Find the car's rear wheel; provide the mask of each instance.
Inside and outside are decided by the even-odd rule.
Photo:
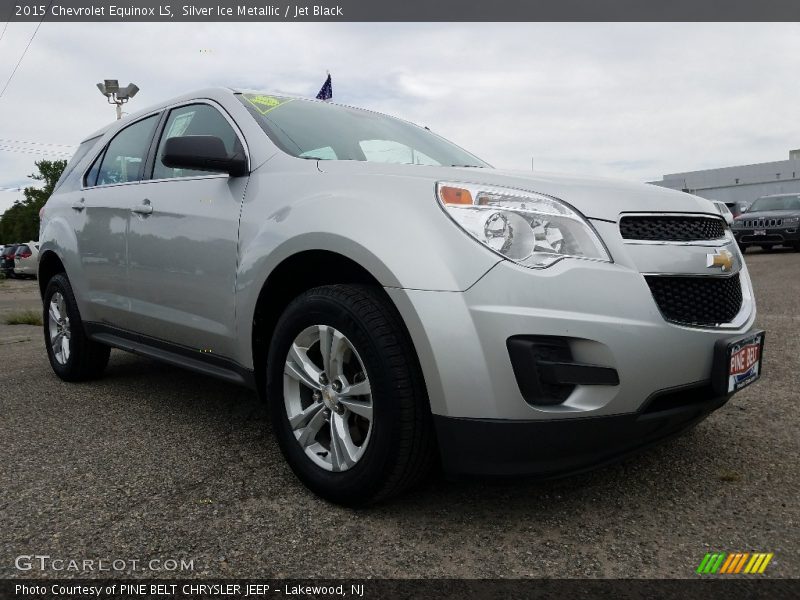
[[[301,295],[287,307],[273,334],[267,365],[267,394],[274,428],[281,450],[298,478],[315,493],[333,502],[353,506],[371,503],[400,493],[421,480],[431,468],[434,451],[434,438],[428,402],[417,359],[407,334],[393,308],[380,292],[367,286],[335,285],[315,288]]]
[[[43,320],[45,343],[52,370],[64,381],[81,381],[95,378],[101,375],[109,361],[110,347],[93,341],[86,336],[75,298],[69,281],[65,274],[59,273],[51,278],[47,285],[43,300]]]

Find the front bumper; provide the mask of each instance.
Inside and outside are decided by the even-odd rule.
[[[697,386],[662,392],[649,399],[640,411],[632,414],[574,419],[516,421],[465,419],[434,416],[444,470],[452,475],[471,474],[483,475],[556,477],[594,468],[610,463],[679,434],[699,422],[714,410],[725,404],[730,396],[715,396],[707,386]]]
[[[755,234],[756,229],[737,229],[733,230],[734,237],[739,244],[744,246],[755,245],[795,245],[800,243],[800,228],[777,228],[761,229],[766,233],[758,235]]]
[[[422,366],[445,468],[451,472],[556,474],[603,463],[676,433],[697,422],[728,400],[711,391],[716,342],[747,333],[757,318],[749,276],[733,239],[698,246],[634,245],[623,243],[613,222],[595,222],[615,262],[565,259],[544,270],[531,270],[507,261],[500,261],[464,293],[386,288],[409,330]],[[708,256],[725,249],[734,256],[734,273],[739,273],[744,300],[739,314],[728,324],[715,327],[693,327],[667,322],[661,314],[644,274],[676,273],[703,276],[722,275],[708,266]],[[562,364],[561,373],[580,380],[564,395],[545,393],[547,402],[535,401],[519,382],[524,379],[524,367],[512,365],[510,340],[557,341],[555,353],[545,358],[553,378],[553,362]]]
[[[657,391],[710,381],[716,341],[749,331],[756,317],[752,302],[734,328],[692,328],[665,322],[641,273],[624,265],[566,259],[549,268],[536,273],[508,262],[500,262],[466,292],[437,292],[391,288],[387,289],[408,328],[420,360],[433,414],[457,418],[526,420],[594,417],[638,412],[646,399]],[[577,385],[565,401],[550,406],[527,403],[518,385],[506,341],[515,336],[550,336],[568,341],[572,361],[614,369],[618,375],[619,385]],[[752,293],[745,266],[740,279],[748,294]]]

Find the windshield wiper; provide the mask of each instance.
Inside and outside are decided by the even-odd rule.
[[[486,168],[484,167],[479,165],[467,164],[451,164],[450,167],[458,167],[479,168]]]

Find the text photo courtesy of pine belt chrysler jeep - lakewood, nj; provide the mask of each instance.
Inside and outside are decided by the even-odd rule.
[[[756,310],[750,278],[732,230],[717,205],[698,196],[643,184],[498,170],[427,129],[375,112],[325,102],[219,87],[188,94],[135,113],[85,138],[42,211],[39,272],[46,348],[54,372],[68,383],[101,376],[113,346],[252,388],[268,402],[275,440],[298,479],[329,501],[355,506],[390,498],[410,488],[438,464],[447,474],[554,477],[607,463],[690,428],[760,376],[765,333],[754,328]]]

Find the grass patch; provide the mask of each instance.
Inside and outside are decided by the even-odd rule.
[[[27,325],[42,326],[42,319],[41,315],[38,311],[28,310],[24,310],[8,314],[5,319],[5,323],[9,325]]]

